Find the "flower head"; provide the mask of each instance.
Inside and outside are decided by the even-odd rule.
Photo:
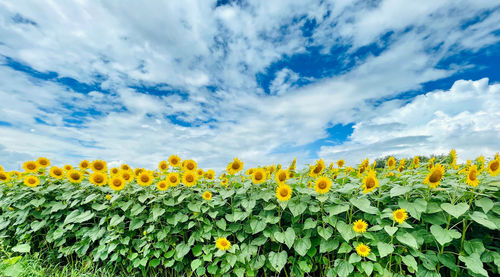
[[[368,225],[364,220],[360,219],[361,220],[356,220],[353,224],[353,230],[357,233],[362,233],[366,232]]]
[[[231,244],[226,238],[222,237],[223,238],[218,238],[216,241],[216,247],[221,250],[224,251],[229,250],[231,246]]]
[[[404,209],[399,209],[393,212],[393,216],[394,220],[400,224],[401,224],[406,220],[408,216],[406,210]]]
[[[356,251],[359,256],[364,257],[368,256],[370,253],[370,247],[362,243],[359,243],[356,247]]]

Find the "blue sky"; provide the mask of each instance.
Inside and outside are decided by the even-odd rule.
[[[500,149],[500,1],[486,1],[213,1],[74,1],[52,2],[0,0],[0,164],[9,169],[19,169],[22,161],[47,156],[56,164],[75,163],[83,159],[104,159],[114,164],[125,162],[137,167],[152,167],[172,154],[197,160],[202,168],[222,169],[233,157],[239,157],[249,166],[289,162],[297,156],[299,164],[307,164],[320,157],[330,162],[343,158],[351,165],[366,157],[373,159],[388,155],[399,157],[445,153],[455,147],[462,161],[481,155],[491,156]]]

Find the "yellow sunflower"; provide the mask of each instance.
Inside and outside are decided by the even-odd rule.
[[[404,209],[399,209],[393,212],[393,216],[394,220],[400,224],[401,224],[406,220],[408,216],[406,210]]]
[[[476,165],[475,165],[468,167],[466,182],[469,186],[476,187],[478,186],[479,182],[478,178],[477,178],[479,173],[478,172]]]
[[[328,193],[331,188],[332,184],[332,182],[328,177],[322,176],[323,177],[319,177],[315,182],[314,188],[317,193],[322,194]]]
[[[153,178],[152,174],[148,171],[145,170],[141,172],[136,178],[137,183],[142,186],[147,186],[151,185],[154,179]]]
[[[288,177],[288,174],[286,170],[282,169],[280,169],[275,175],[275,179],[277,183],[281,185],[281,184],[285,184],[286,181]]]
[[[378,179],[377,179],[375,171],[372,170],[368,172],[368,173],[363,180],[363,184],[361,188],[363,189],[363,193],[365,194],[372,191],[377,187],[378,187],[379,183]]]
[[[118,177],[119,176],[127,183],[131,182],[133,179],[133,174],[131,170],[121,170],[119,175],[118,173]]]
[[[323,160],[324,159],[319,159],[315,165],[310,168],[309,175],[314,178],[315,178],[321,174],[325,168],[325,164]]]
[[[106,174],[102,172],[98,171],[93,173],[92,173],[89,178],[89,182],[97,186],[102,186],[106,184],[107,182],[107,178],[108,178],[107,174]]]
[[[342,159],[341,159],[337,161],[337,165],[340,169],[341,168],[345,165],[345,161]]]
[[[229,182],[228,178],[224,177],[221,177],[220,180],[221,185],[226,186],[228,185],[228,180]]]
[[[233,175],[237,173],[243,169],[243,165],[244,163],[240,160],[238,158],[234,158],[232,162],[229,163],[226,169],[228,173]]]
[[[198,175],[198,178],[202,178],[204,176],[204,172],[203,169],[199,168],[196,170],[197,177]]]
[[[185,171],[196,171],[197,167],[197,163],[193,160],[189,159],[190,160],[184,160],[182,165],[182,169]]]
[[[87,160],[82,160],[79,164],[79,168],[82,169],[88,169],[90,165],[90,162]]]
[[[250,168],[246,170],[245,174],[248,175],[252,175],[253,174],[253,170],[255,169],[252,168]]]
[[[284,185],[279,185],[276,190],[276,196],[279,201],[287,201],[291,198],[292,194],[292,189],[289,185],[283,184]]]
[[[420,165],[420,160],[419,156],[415,156],[413,159],[412,164],[413,164],[413,168],[415,168],[415,169],[419,167]]]
[[[50,166],[50,160],[44,157],[39,157],[36,161],[40,168],[46,168],[46,167]]]
[[[170,172],[166,177],[167,182],[170,187],[174,187],[178,185],[180,183],[180,179],[179,174],[175,172]]]
[[[109,180],[109,182],[108,183],[111,188],[116,191],[120,191],[120,190],[124,189],[126,182],[124,179],[119,176],[112,176]]]
[[[428,184],[431,188],[435,188],[439,185],[445,171],[444,167],[440,164],[437,164],[433,167],[432,167],[429,173],[424,181],[424,184]]]
[[[176,167],[180,165],[181,160],[179,156],[175,155],[171,155],[168,160],[169,164],[173,167]]]
[[[24,183],[26,186],[34,188],[40,184],[40,180],[35,176],[28,176],[24,178]]]
[[[0,171],[4,171],[3,165],[2,167],[0,164]]]
[[[231,244],[226,238],[222,237],[223,238],[218,238],[216,241],[216,247],[221,250],[224,251],[229,250],[231,246]]]
[[[67,165],[69,164],[63,166],[63,167],[65,171],[68,171],[73,170],[73,166],[71,165]]]
[[[359,256],[363,257],[367,257],[370,253],[370,247],[362,243],[359,243],[356,247],[356,251]]]
[[[39,168],[39,166],[37,162],[33,161],[27,161],[23,163],[23,168],[26,172],[31,173],[37,172]]]
[[[72,183],[81,183],[81,182],[83,179],[83,175],[80,171],[76,170],[71,170],[67,172],[67,179]]]
[[[143,168],[137,168],[132,172],[134,172],[134,176],[136,177],[140,175],[144,170]]]
[[[169,186],[168,181],[164,180],[162,180],[157,183],[157,187],[160,191],[164,191],[164,190],[168,189]]]
[[[202,196],[203,198],[203,199],[207,200],[211,200],[212,198],[212,193],[209,191],[205,191]]]
[[[50,168],[49,175],[52,177],[56,179],[62,179],[64,177],[64,173],[63,169],[60,168],[56,166],[53,166]]]
[[[190,187],[195,185],[197,181],[197,177],[196,174],[191,171],[187,171],[182,174],[182,181],[185,186]]]
[[[262,168],[255,168],[252,174],[252,182],[255,184],[260,184],[266,181],[267,177],[267,175],[266,171]]]
[[[10,181],[10,173],[2,171],[0,171],[0,182],[6,182]]]
[[[168,168],[168,162],[164,160],[162,161],[160,161],[158,167],[160,171],[166,171]]]
[[[364,220],[360,219],[361,220],[356,220],[353,224],[353,230],[357,233],[362,233],[366,232],[368,225]]]
[[[17,177],[14,177],[18,180],[21,179],[22,173],[18,171],[11,171],[10,173],[11,179],[14,175]]]
[[[93,171],[101,171],[103,172],[107,171],[107,163],[105,161],[101,160],[94,160],[91,164],[90,166]]]
[[[132,170],[128,164],[122,164],[121,167],[121,169],[125,171],[129,171]]]
[[[388,169],[392,170],[394,169],[396,165],[396,161],[394,157],[392,155],[387,161],[387,165]]]
[[[497,176],[500,172],[500,159],[495,159],[491,161],[490,161],[488,165],[488,172],[489,172],[491,176]]]
[[[109,194],[108,194],[104,197],[108,200],[111,200],[112,196]]]
[[[120,173],[120,168],[116,167],[114,167],[110,169],[110,174],[112,175],[116,175]]]

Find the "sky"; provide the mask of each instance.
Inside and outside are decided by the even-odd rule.
[[[96,1],[46,1],[0,0],[0,165],[9,170],[19,169],[23,161],[47,156],[55,164],[76,164],[81,160],[103,159],[112,164],[127,163],[135,167],[153,168],[173,154],[196,160],[201,168],[221,170],[235,157],[242,159],[246,168],[275,163],[287,164],[296,157],[301,166],[322,158],[327,162],[343,159],[350,165],[358,164],[364,158],[374,159],[390,155],[404,157],[447,153],[454,147],[461,161],[483,155],[490,157],[500,149],[500,0],[411,1],[407,0],[347,1],[258,1],[130,1],[118,0]]]

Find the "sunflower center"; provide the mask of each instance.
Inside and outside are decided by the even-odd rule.
[[[177,177],[175,176],[171,176],[170,178],[170,182],[175,183],[177,181]]]
[[[0,174],[0,180],[6,180],[7,178],[8,177],[4,174]]]
[[[226,241],[222,241],[220,242],[221,246],[226,247],[227,246],[227,242]]]
[[[176,159],[172,159],[171,162],[171,164],[176,165],[178,162],[178,160]]]
[[[398,219],[402,219],[404,217],[403,213],[399,211],[400,212],[396,212],[396,218]]]
[[[494,161],[490,166],[490,169],[493,171],[495,171],[499,168],[500,164],[498,161]]]
[[[144,182],[148,182],[149,180],[149,176],[145,175],[142,175],[141,177],[141,181]]]
[[[37,183],[35,182],[37,181],[33,178],[29,178],[31,179],[28,179],[28,183],[33,184]]]
[[[280,190],[280,194],[282,197],[286,197],[288,194],[288,190],[285,188],[281,188]]]
[[[363,229],[363,227],[364,227],[362,223],[358,223],[357,226],[358,229]]]
[[[362,173],[366,170],[365,169],[363,166],[362,168],[360,168],[359,172]]]
[[[442,173],[438,170],[434,170],[431,175],[429,179],[429,180],[431,183],[435,183],[439,181],[440,181],[441,177],[442,177]]]
[[[103,164],[101,163],[97,163],[94,165],[95,169],[99,170],[103,169]]]
[[[186,180],[189,182],[193,182],[194,180],[193,176],[192,175],[188,175],[187,177],[186,175]]]
[[[121,184],[121,180],[117,179],[114,179],[113,181],[113,185],[117,187],[119,187]]]
[[[75,172],[71,174],[70,175],[71,179],[76,180],[78,180],[80,178],[80,174]]]
[[[27,168],[30,170],[34,170],[36,167],[36,165],[32,163],[31,163],[27,165]]]
[[[254,177],[256,181],[257,180],[262,180],[263,178],[263,174],[260,172],[256,172]]]
[[[472,170],[469,174],[469,180],[474,181],[477,179],[476,171],[474,170]]]
[[[159,184],[160,188],[165,188],[166,186],[166,184],[162,182]]]
[[[322,168],[322,167],[318,165],[318,167],[317,165],[313,171],[313,173],[318,174],[321,172]]]
[[[318,184],[318,187],[321,189],[325,189],[327,186],[326,182],[322,180],[322,182],[321,180]]]
[[[190,163],[187,165],[188,170],[189,169],[190,170],[194,169],[194,164]]]
[[[278,179],[282,182],[286,180],[286,176],[287,177],[285,172],[282,172],[279,176],[279,178]]]
[[[103,176],[99,175],[98,175],[94,177],[94,181],[97,183],[102,183],[104,179]]]
[[[80,165],[84,168],[88,167],[88,163],[85,162]]]
[[[167,165],[166,167],[166,164],[161,164],[161,169],[166,169]]]
[[[237,162],[233,162],[232,165],[232,169],[234,170],[238,170],[240,168],[240,164]]]
[[[394,163],[391,159],[388,163],[389,166],[393,166],[394,164]]]
[[[56,169],[52,172],[57,176],[58,176],[62,175],[62,171],[58,169]]]
[[[41,160],[39,163],[44,166],[48,164],[47,163],[45,160]]]
[[[366,182],[366,187],[367,189],[371,189],[371,188],[375,187],[375,180],[371,177],[369,177]]]

